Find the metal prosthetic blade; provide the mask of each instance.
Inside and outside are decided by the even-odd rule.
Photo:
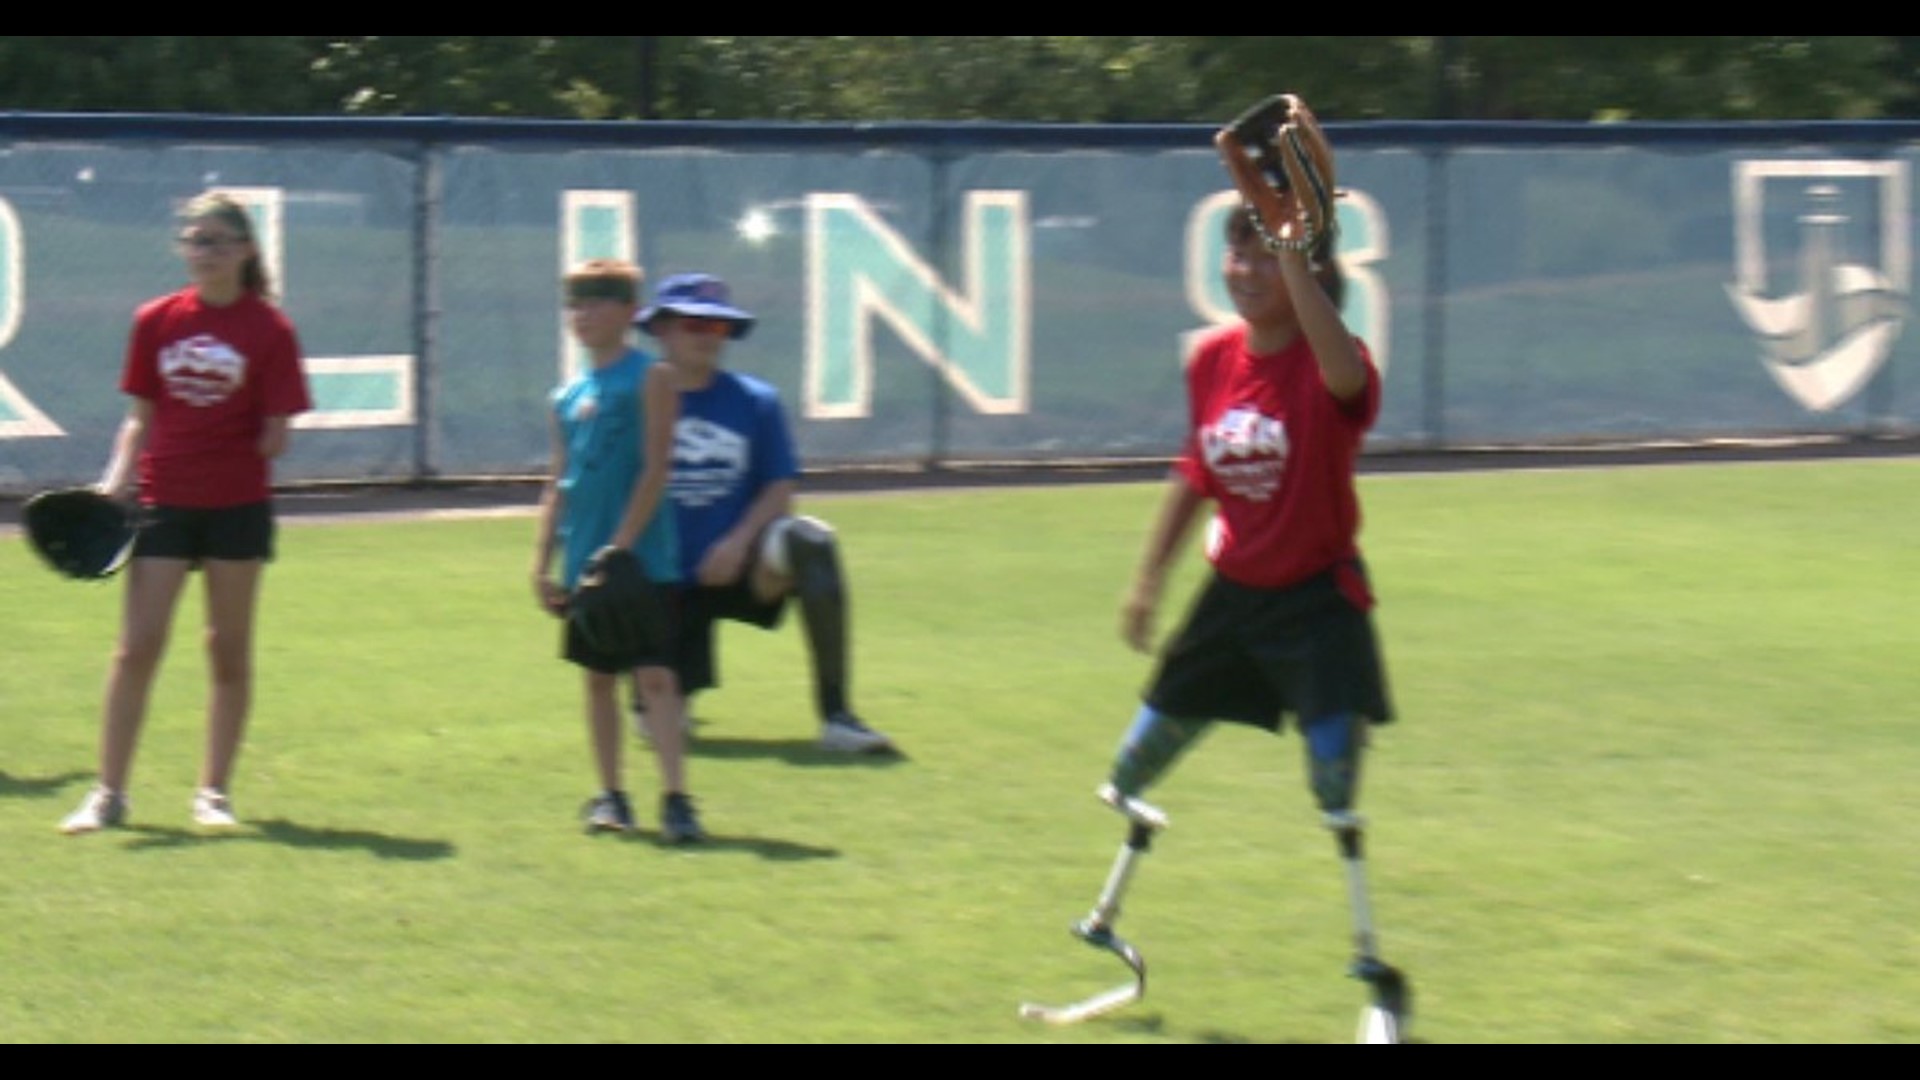
[[[1072,927],[1073,934],[1090,945],[1119,957],[1133,973],[1131,980],[1077,1001],[1055,1005],[1023,1002],[1019,1010],[1020,1017],[1057,1026],[1071,1025],[1113,1012],[1140,999],[1145,993],[1146,971],[1144,959],[1136,948],[1113,933],[1112,928],[1087,918]]]

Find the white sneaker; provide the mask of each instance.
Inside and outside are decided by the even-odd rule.
[[[213,828],[231,828],[240,824],[233,811],[229,797],[225,793],[213,788],[201,788],[196,792],[192,806],[192,819],[198,826]]]
[[[840,712],[828,718],[822,729],[820,744],[822,749],[835,752],[859,754],[887,753],[895,750],[891,740],[883,734],[868,727],[850,713]]]
[[[127,797],[101,786],[97,786],[90,790],[79,807],[61,821],[60,832],[71,835],[93,832],[121,825],[125,820],[129,805]]]

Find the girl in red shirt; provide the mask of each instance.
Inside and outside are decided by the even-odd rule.
[[[191,284],[145,303],[136,310],[120,386],[132,400],[98,489],[113,497],[126,497],[137,481],[141,525],[129,566],[122,625],[107,684],[98,783],[61,827],[67,833],[90,832],[124,822],[131,763],[179,598],[191,571],[200,570],[204,584],[210,681],[206,749],[191,810],[196,824],[217,828],[238,825],[227,792],[251,700],[254,615],[262,570],[273,555],[275,520],[271,499],[271,462],[286,450],[292,417],[311,408],[297,335],[289,319],[275,306],[249,216],[240,202],[208,193],[185,207],[177,241]]]
[[[1198,344],[1188,366],[1188,434],[1122,614],[1122,637],[1136,649],[1149,652],[1166,570],[1209,501],[1214,505],[1205,548],[1213,572],[1180,630],[1165,647],[1138,717],[1119,750],[1111,785],[1120,796],[1137,797],[1215,720],[1235,721],[1277,732],[1289,712],[1309,742],[1309,777],[1320,808],[1330,814],[1350,811],[1366,725],[1389,722],[1392,712],[1371,617],[1373,601],[1357,543],[1360,515],[1354,473],[1363,438],[1380,411],[1380,375],[1364,342],[1349,333],[1338,313],[1341,280],[1331,259],[1317,273],[1302,252],[1267,250],[1243,210],[1230,217],[1223,278],[1242,322],[1215,332]]]
[[[1076,1019],[1130,1001],[1144,991],[1144,961],[1112,929],[1135,862],[1169,818],[1139,797],[1218,720],[1243,723],[1277,733],[1290,713],[1305,742],[1308,784],[1348,866],[1358,953],[1350,973],[1372,986],[1377,1007],[1401,1022],[1411,997],[1403,975],[1375,957],[1362,868],[1360,819],[1353,811],[1368,728],[1391,721],[1392,711],[1371,613],[1374,602],[1356,540],[1360,519],[1354,473],[1363,438],[1380,410],[1380,375],[1365,344],[1349,332],[1338,315],[1343,283],[1330,253],[1319,267],[1288,244],[1290,229],[1270,249],[1245,209],[1229,218],[1223,281],[1242,322],[1209,335],[1197,346],[1187,368],[1188,433],[1121,614],[1121,636],[1140,652],[1151,651],[1166,570],[1210,501],[1213,506],[1205,550],[1213,571],[1178,630],[1164,647],[1135,719],[1123,737],[1100,798],[1128,818],[1129,832],[1094,911],[1074,927],[1076,934],[1123,957],[1136,972],[1136,983],[1066,1008],[1033,1007],[1029,1015]]]

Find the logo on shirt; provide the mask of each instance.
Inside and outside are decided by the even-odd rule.
[[[750,457],[748,441],[741,433],[700,418],[683,418],[676,424],[672,474],[672,494],[678,504],[690,507],[703,507],[722,500],[742,483],[748,469]]]
[[[1209,469],[1229,493],[1241,498],[1263,502],[1277,490],[1289,451],[1289,443],[1283,421],[1265,416],[1249,406],[1238,406],[1226,412],[1199,432],[1201,449]]]
[[[177,342],[162,349],[159,355],[159,368],[162,381],[170,395],[193,406],[211,406],[225,401],[240,389],[245,380],[246,357],[214,336],[202,334]]]

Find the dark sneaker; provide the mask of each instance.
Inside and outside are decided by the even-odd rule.
[[[608,791],[592,799],[587,805],[585,815],[585,824],[588,832],[624,832],[632,830],[636,826],[628,799],[624,792]]]
[[[828,751],[855,754],[887,753],[895,750],[891,740],[885,735],[868,727],[850,713],[838,712],[829,717],[823,726],[820,741],[821,748]]]
[[[703,840],[705,836],[690,797],[683,793],[673,792],[662,797],[661,828],[664,838],[671,843],[688,843]]]

